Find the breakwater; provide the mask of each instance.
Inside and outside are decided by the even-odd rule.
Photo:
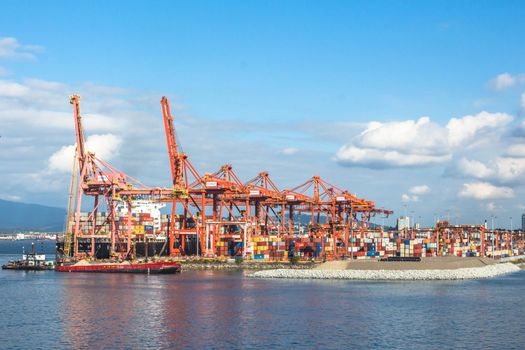
[[[450,270],[440,270],[436,269],[420,270],[321,270],[302,270],[282,269],[268,270],[255,272],[251,276],[255,278],[274,278],[297,279],[326,279],[349,280],[463,280],[489,278],[520,271],[520,268],[514,264],[508,263],[469,268],[461,268]]]

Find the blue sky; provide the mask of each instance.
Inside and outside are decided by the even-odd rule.
[[[73,142],[70,126],[40,126],[19,111],[26,107],[57,124],[71,122],[66,118],[55,120],[52,112],[69,113],[68,95],[77,91],[83,95],[83,110],[101,117],[99,126],[87,134],[114,135],[114,148],[106,151],[118,167],[155,185],[164,185],[170,177],[159,175],[168,171],[158,104],[161,95],[169,96],[179,119],[179,133],[185,149],[201,172],[212,171],[224,162],[231,162],[246,180],[261,170],[268,170],[281,187],[290,187],[315,174],[403,214],[405,204],[428,225],[435,215],[456,217],[458,222],[478,223],[491,215],[517,220],[524,207],[522,177],[525,167],[521,154],[523,113],[522,96],[525,90],[523,1],[426,1],[308,2],[304,1],[182,2],[164,1],[146,2],[92,1],[85,3],[4,1],[0,6],[0,38],[13,38],[8,54],[0,55],[0,82],[0,110],[2,160],[8,169],[0,197],[63,206],[67,203],[63,189],[68,175],[52,165],[51,157]],[[464,121],[451,137],[451,117]],[[423,116],[429,116],[430,122],[415,123]],[[393,130],[402,136],[390,140]],[[24,181],[40,184],[30,188]],[[15,122],[16,112],[24,123]],[[405,165],[399,159],[413,159]]]

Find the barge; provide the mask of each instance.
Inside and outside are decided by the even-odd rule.
[[[106,262],[93,262],[81,261],[74,264],[68,263],[57,264],[56,271],[61,272],[84,272],[107,273],[121,273],[166,274],[173,274],[181,271],[181,264],[177,262],[162,261],[148,262],[135,262],[125,261],[120,263]]]

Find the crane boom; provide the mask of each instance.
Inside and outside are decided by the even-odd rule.
[[[165,128],[166,137],[171,170],[174,189],[179,190],[184,190],[187,186],[184,177],[184,161],[185,155],[178,152],[176,136],[169,104],[168,100],[164,95],[161,100],[161,104]]]
[[[70,97],[70,102],[73,106],[75,124],[76,138],[76,144],[77,142],[76,151],[76,156],[78,160],[79,164],[79,170],[81,174],[83,171],[87,160],[83,129],[82,124],[80,112],[80,95],[76,94]]]

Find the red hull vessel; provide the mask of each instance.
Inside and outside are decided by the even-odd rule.
[[[84,265],[60,265],[56,267],[56,271],[61,272],[92,272],[115,273],[132,273],[171,274],[180,272],[182,266],[177,262],[146,262],[142,263],[119,264],[113,263],[92,263]]]

